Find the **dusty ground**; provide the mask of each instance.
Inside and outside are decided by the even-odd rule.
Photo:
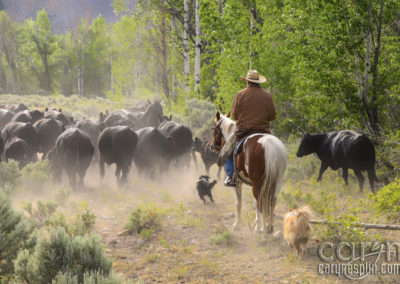
[[[86,189],[72,193],[66,206],[59,210],[66,210],[71,202],[89,207],[97,216],[95,230],[102,238],[108,252],[114,259],[113,267],[115,272],[122,274],[128,279],[145,283],[157,282],[162,283],[340,283],[346,281],[346,278],[319,276],[316,269],[321,261],[317,255],[318,242],[314,240],[309,243],[307,254],[298,258],[281,237],[277,239],[269,237],[266,243],[252,231],[254,212],[252,204],[253,200],[249,187],[244,186],[244,193],[242,214],[243,220],[241,229],[237,231],[231,230],[234,219],[234,205],[235,199],[233,189],[224,187],[220,180],[213,190],[215,204],[208,202],[204,205],[199,198],[195,189],[195,183],[202,170],[191,169],[170,172],[167,177],[157,181],[145,179],[136,175],[133,167],[127,186],[118,187],[113,176],[113,167],[108,167],[105,179],[100,181],[97,167],[91,167],[86,177]],[[140,204],[150,202],[166,211],[161,231],[153,234],[150,240],[145,240],[139,235],[118,235],[123,232],[130,212]],[[211,240],[216,228],[226,228],[233,235],[233,243],[229,245],[215,244]],[[287,209],[278,199],[274,222],[275,232],[282,230],[282,218]],[[362,281],[364,283],[381,282],[382,278],[370,276]],[[396,283],[398,278],[383,278],[384,281]],[[212,167],[212,178],[216,178],[216,168]]]

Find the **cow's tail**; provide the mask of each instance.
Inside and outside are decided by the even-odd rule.
[[[376,182],[378,182],[378,178],[376,174],[375,168],[376,160],[376,153],[374,145],[367,135],[363,134],[358,138],[363,142],[364,142],[367,148],[366,151],[371,153],[372,154],[370,157],[371,160],[368,160],[367,162],[370,166],[368,170],[369,171],[371,171],[373,180]]]
[[[74,162],[75,166],[75,172],[79,172],[80,166],[80,139],[78,131],[75,131],[74,136],[75,136],[74,139],[75,143],[74,147],[75,153],[75,158]]]

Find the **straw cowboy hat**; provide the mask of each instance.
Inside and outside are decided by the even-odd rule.
[[[258,71],[254,70],[249,70],[246,77],[241,77],[242,80],[246,80],[250,82],[257,83],[264,83],[266,82],[266,78],[264,76],[260,75],[259,75]]]

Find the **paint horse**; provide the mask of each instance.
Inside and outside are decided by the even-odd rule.
[[[233,228],[237,229],[241,221],[242,193],[242,184],[244,183],[252,187],[252,191],[255,199],[254,203],[256,212],[255,229],[256,232],[272,233],[273,229],[273,222],[274,210],[278,194],[281,188],[288,161],[286,149],[282,142],[276,137],[272,135],[259,133],[248,136],[244,142],[242,150],[236,157],[236,182],[236,219]],[[234,134],[236,126],[234,121],[229,118],[229,115],[225,116],[217,112],[213,128],[213,132],[212,149],[219,152],[227,140]],[[268,232],[267,230],[267,220],[268,222]],[[262,220],[260,225],[260,217]]]

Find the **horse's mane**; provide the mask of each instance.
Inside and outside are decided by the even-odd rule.
[[[227,140],[234,134],[236,126],[235,122],[233,120],[226,116],[221,114],[220,122],[220,126],[222,131],[223,137],[224,135],[225,140]]]

